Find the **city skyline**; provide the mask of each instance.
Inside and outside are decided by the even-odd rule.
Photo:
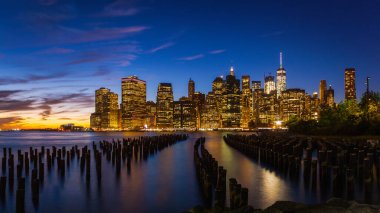
[[[121,102],[121,87],[119,83],[121,78],[134,75],[146,81],[147,100],[156,100],[157,85],[161,82],[172,82],[174,101],[188,93],[187,80],[191,78],[196,82],[196,90],[207,94],[215,77],[228,74],[230,66],[233,66],[236,76],[249,75],[251,80],[258,80],[264,83],[264,75],[271,73],[276,79],[276,72],[279,67],[279,52],[283,50],[284,56],[283,64],[286,69],[287,88],[303,88],[310,94],[319,90],[319,80],[325,80],[334,87],[336,103],[344,100],[344,69],[351,67],[356,68],[356,83],[357,97],[361,97],[365,89],[365,81],[367,76],[371,77],[370,90],[380,91],[380,85],[373,83],[380,80],[377,70],[379,58],[378,50],[379,44],[379,6],[374,0],[364,3],[351,1],[337,2],[321,1],[314,3],[265,1],[242,1],[238,4],[233,2],[197,1],[191,3],[142,1],[96,1],[90,6],[80,1],[42,0],[3,2],[0,10],[2,18],[0,48],[0,128],[55,128],[64,123],[75,123],[80,125],[89,126],[89,116],[94,110],[94,91],[104,86],[118,95]]]

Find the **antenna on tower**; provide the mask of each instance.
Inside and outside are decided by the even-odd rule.
[[[280,51],[280,68],[283,68],[283,60],[282,51]]]

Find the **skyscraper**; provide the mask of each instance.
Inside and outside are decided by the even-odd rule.
[[[265,94],[270,94],[271,92],[276,90],[276,84],[275,86],[274,76],[270,75],[269,76],[265,76],[264,91]]]
[[[190,78],[189,82],[188,83],[188,98],[191,100],[193,100],[194,95],[195,91],[195,82]]]
[[[195,92],[194,95],[193,100],[196,113],[196,128],[201,128],[201,118],[203,111],[203,110],[205,103],[205,94],[204,94],[200,92]]]
[[[355,68],[348,68],[346,69],[345,70],[345,99],[348,100],[355,100],[356,102],[356,87],[355,83],[356,79],[356,72]]]
[[[241,126],[242,128],[246,128],[250,127],[248,125],[251,120],[252,110],[253,110],[252,105],[252,91],[250,87],[250,76],[246,75],[247,76],[242,76],[242,85],[241,104]]]
[[[277,68],[277,98],[282,94],[280,93],[286,90],[286,71],[283,67],[282,58],[282,52],[280,52],[280,66],[278,70]]]
[[[334,95],[334,90],[333,90],[331,85],[330,85],[328,90],[327,91],[327,104],[329,107],[333,107],[335,106]]]
[[[122,87],[121,85],[122,97],[121,109],[122,115],[122,129],[139,129],[143,128],[145,124],[146,115],[146,82],[140,79],[136,76],[130,76],[126,78],[122,78]]]
[[[239,128],[240,126],[241,111],[240,108],[240,81],[235,77],[234,72],[234,70],[231,66],[230,73],[230,74],[226,76],[226,80],[224,83],[223,99],[222,120],[222,127],[225,128]]]
[[[149,128],[156,128],[156,123],[157,107],[155,102],[151,101],[147,101],[146,105],[147,113],[146,122],[145,122]]]
[[[220,127],[220,117],[218,111],[216,99],[215,95],[213,92],[209,92],[206,97],[206,100],[203,113],[202,112],[201,123],[201,128],[208,129],[216,129]]]
[[[171,83],[161,83],[158,85],[157,96],[157,118],[156,123],[158,128],[173,128],[173,92]]]
[[[327,94],[326,95],[327,85],[326,80],[321,80],[320,82],[319,91],[320,99],[320,103],[321,105],[325,105],[326,104],[326,100]]]
[[[190,100],[187,98],[182,98],[178,101],[174,101],[173,103],[174,107],[173,112],[173,124],[174,128],[193,129],[197,128],[196,127],[196,113],[194,105],[194,102]]]
[[[215,100],[217,108],[217,112],[219,117],[219,127],[222,127],[222,114],[224,102],[223,96],[224,90],[224,82],[222,77],[216,77],[212,83],[212,90],[214,97],[215,95]]]
[[[257,89],[261,89],[261,81],[252,81],[252,91],[256,90]]]
[[[95,113],[92,113],[90,119],[90,126],[95,130],[113,130],[119,128],[119,116],[118,99],[118,95],[112,92],[106,88],[101,88],[95,91]]]
[[[304,116],[305,110],[305,97],[306,95],[305,90],[299,89],[288,89],[283,92],[281,97],[279,101],[280,103],[280,114],[283,121],[288,121],[291,117],[295,117],[300,118]]]

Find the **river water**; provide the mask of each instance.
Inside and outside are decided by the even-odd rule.
[[[54,170],[50,173],[45,172],[46,177],[40,193],[39,207],[34,207],[30,197],[30,182],[26,181],[26,193],[25,204],[27,212],[135,212],[182,212],[195,206],[203,204],[202,198],[196,177],[193,159],[193,146],[196,139],[201,136],[206,137],[206,148],[227,171],[227,178],[234,177],[245,187],[249,188],[249,204],[256,208],[266,208],[278,200],[288,200],[307,203],[317,203],[325,201],[330,197],[330,193],[321,193],[317,190],[310,190],[303,186],[302,177],[299,182],[292,181],[248,158],[226,144],[222,138],[227,132],[198,132],[189,134],[189,139],[178,143],[157,153],[145,160],[132,161],[131,170],[127,172],[126,165],[122,165],[121,173],[119,177],[115,174],[115,169],[103,157],[102,180],[98,185],[95,174],[91,176],[90,186],[86,184],[85,175],[81,175],[78,163],[72,163],[64,179],[60,179]],[[12,147],[13,154],[17,155],[17,149],[27,150],[30,146],[37,147],[65,146],[69,148],[74,145],[82,146],[91,145],[92,141],[119,139],[130,137],[157,135],[162,133],[146,132],[95,132],[73,133],[43,132],[0,132],[0,154],[2,158],[2,147]],[[0,212],[15,212],[15,192],[7,191],[6,201],[0,204]],[[14,187],[17,188],[17,180]]]

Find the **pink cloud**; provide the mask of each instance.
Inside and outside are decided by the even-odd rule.
[[[190,56],[179,58],[179,60],[188,61],[190,61],[202,58],[204,57],[204,54],[198,54],[196,55]]]
[[[216,49],[218,50],[213,50],[208,53],[210,54],[220,54],[225,52],[227,50],[223,49]]]
[[[54,47],[52,48],[51,48],[39,51],[38,54],[64,54],[73,53],[74,51],[75,50],[64,48]]]
[[[137,8],[133,6],[131,1],[119,0],[118,0],[114,2],[105,7],[103,11],[99,14],[96,16],[103,17],[114,17],[131,16],[135,15],[140,12],[140,9]]]
[[[167,43],[166,43],[157,47],[154,48],[148,51],[150,53],[154,53],[159,51],[170,47],[176,44],[173,42],[169,42]]]

